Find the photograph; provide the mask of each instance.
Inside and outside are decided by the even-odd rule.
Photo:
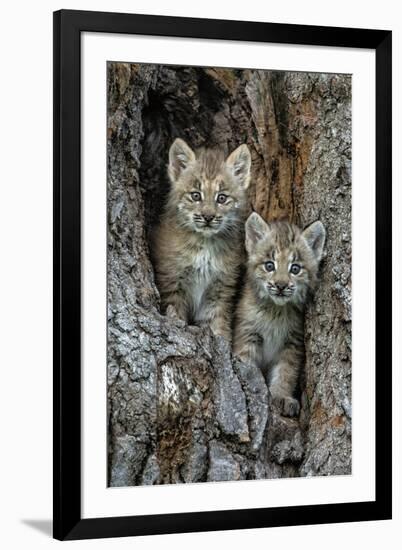
[[[401,467],[402,363],[402,274],[401,217],[402,175],[401,149],[402,25],[397,3],[387,0],[378,7],[342,0],[334,8],[318,1],[277,3],[164,0],[54,2],[5,3],[2,13],[3,77],[2,250],[3,420],[1,548],[46,550],[63,541],[79,541],[79,548],[154,550],[258,549],[333,550],[394,548],[402,536]]]
[[[245,68],[154,64],[109,60],[106,65],[107,107],[107,405],[107,486],[121,487],[222,482],[320,476],[348,476],[352,474],[352,74],[341,73],[299,72]]]

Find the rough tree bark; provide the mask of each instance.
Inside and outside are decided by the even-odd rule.
[[[108,63],[108,403],[109,425],[109,483],[113,486],[338,474],[351,473],[351,78],[346,75],[294,73]],[[187,326],[161,315],[147,234],[157,220],[168,188],[166,166],[168,149],[174,137],[184,137],[192,147],[221,145],[229,151],[246,141],[252,153],[251,207],[269,219],[286,218],[303,225],[320,218],[328,230],[327,254],[322,267],[322,281],[306,316],[306,366],[300,385],[302,408],[299,420],[281,417],[271,404],[268,391],[260,371],[232,359],[228,345],[205,328]]]

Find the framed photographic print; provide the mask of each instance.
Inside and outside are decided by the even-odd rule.
[[[391,518],[391,31],[305,26],[62,10],[54,14],[54,536],[60,540],[383,519]]]

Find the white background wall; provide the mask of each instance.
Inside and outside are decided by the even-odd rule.
[[[58,543],[50,538],[52,505],[51,471],[52,467],[52,123],[52,11],[62,8],[253,20],[277,22],[393,29],[394,38],[394,206],[402,203],[400,154],[401,148],[401,70],[401,38],[402,22],[396,1],[338,0],[334,3],[311,0],[224,2],[209,0],[191,3],[181,0],[144,0],[59,1],[44,0],[33,2],[13,0],[2,5],[0,109],[1,168],[0,173],[0,308],[1,338],[0,411],[1,427],[0,476],[0,545],[8,550],[16,548],[45,549]],[[243,546],[321,549],[397,547],[391,541],[402,536],[401,488],[401,406],[398,400],[401,389],[401,315],[395,310],[402,305],[399,281],[401,277],[401,219],[395,206],[394,225],[394,366],[394,488],[394,520],[385,522],[315,526],[194,534],[76,542],[76,546],[83,548],[112,548],[136,545],[137,549],[159,548],[174,549],[215,547],[221,544],[239,550]]]

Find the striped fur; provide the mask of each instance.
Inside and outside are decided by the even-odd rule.
[[[272,396],[284,415],[293,416],[299,414],[299,404],[294,395],[304,354],[304,308],[309,296],[316,286],[319,265],[323,252],[325,237],[325,229],[321,222],[317,221],[302,231],[297,226],[284,222],[267,223],[257,214],[253,212],[246,222],[246,247],[248,255],[246,282],[236,312],[234,339],[234,353],[246,362],[250,361],[259,366],[266,375]]]
[[[215,333],[230,340],[233,311],[233,299],[241,266],[244,260],[243,246],[243,231],[247,188],[249,183],[251,159],[247,145],[240,146],[225,160],[223,152],[204,149],[194,152],[183,140],[177,139],[170,148],[168,173],[172,183],[165,211],[155,235],[154,254],[156,278],[162,301],[162,305],[168,314],[180,317],[188,323],[207,323]],[[226,198],[220,203],[218,197],[223,194]]]

